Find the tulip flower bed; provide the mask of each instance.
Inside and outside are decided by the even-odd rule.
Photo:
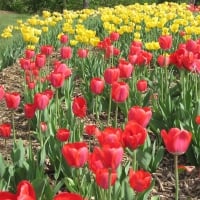
[[[199,134],[200,114],[200,61],[199,18],[198,12],[192,12],[185,4],[165,3],[159,5],[137,4],[125,7],[119,6],[112,8],[101,8],[97,10],[85,10],[76,12],[68,11],[52,14],[44,10],[44,21],[36,17],[30,18],[29,23],[34,26],[34,31],[30,33],[31,28],[25,24],[21,27],[24,43],[29,45],[24,50],[24,55],[18,59],[15,73],[19,74],[20,89],[8,88],[5,79],[0,85],[0,99],[1,107],[7,111],[9,118],[2,118],[0,126],[0,141],[5,153],[0,154],[0,200],[13,199],[49,200],[72,199],[103,200],[164,199],[154,192],[154,187],[163,187],[156,174],[159,167],[167,156],[171,164],[167,170],[171,172],[173,189],[170,198],[182,199],[179,182],[180,170],[189,170],[188,164],[197,168],[200,164],[200,138]],[[16,117],[18,112],[22,113],[27,124],[26,129],[26,135],[17,130],[20,124]],[[50,30],[40,35],[35,27],[47,23]],[[197,184],[200,181],[197,176]]]

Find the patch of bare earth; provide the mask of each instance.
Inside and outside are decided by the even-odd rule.
[[[155,180],[155,186],[152,192],[151,196],[158,195],[161,200],[167,200],[174,199],[174,195],[175,191],[174,182],[175,182],[174,177],[173,156],[166,153],[159,167],[155,173],[153,173],[153,177]],[[200,200],[200,171],[196,168],[189,173],[184,171],[180,176],[180,200]],[[2,70],[0,73],[0,85],[4,85],[6,92],[18,92],[23,93],[23,75],[18,65],[14,63],[14,65]],[[22,104],[19,109],[15,113],[15,120],[17,137],[23,139],[25,143],[28,142],[28,128],[26,119],[24,117]],[[0,101],[0,123],[11,122],[11,112],[7,109],[4,101]],[[4,139],[0,138],[0,151],[4,156],[9,153],[11,149],[13,145],[11,137],[8,141],[9,147],[9,151],[5,151]],[[187,164],[185,158],[182,156],[180,156],[179,164],[183,165]],[[88,117],[91,118],[91,121],[94,121],[94,116]]]

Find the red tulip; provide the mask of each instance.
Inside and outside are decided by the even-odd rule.
[[[5,93],[5,99],[7,107],[7,108],[12,109],[17,109],[20,103],[20,94],[16,92],[12,92],[14,93]]]
[[[37,109],[42,110],[43,110],[48,106],[49,102],[49,96],[47,94],[43,93],[36,93],[34,97],[34,103]]]
[[[112,68],[107,68],[104,72],[104,77],[105,81],[107,84],[111,84],[116,81],[118,81],[120,73],[120,72],[119,68],[112,67],[114,68],[110,67]]]
[[[17,200],[17,195],[9,192],[0,191],[0,199],[3,200]]]
[[[74,193],[62,192],[60,193],[55,196],[54,196],[53,200],[84,200],[84,198],[80,196],[81,195]]]
[[[91,92],[97,95],[102,93],[104,88],[104,80],[100,78],[96,77],[94,78],[92,78],[90,82],[90,88]]]
[[[31,60],[28,58],[21,58],[19,62],[20,62],[20,66],[23,70],[27,70],[30,69],[31,64]]]
[[[125,102],[129,95],[129,87],[127,83],[123,82],[114,82],[112,85],[111,92],[112,98],[115,102],[120,103]]]
[[[150,107],[142,107],[138,106],[134,106],[130,108],[128,112],[128,120],[130,121],[134,121],[139,124],[145,128],[148,124],[152,116],[152,112]]]
[[[51,100],[52,99],[54,94],[53,90],[49,89],[47,89],[42,92],[42,93],[48,96],[49,100]]]
[[[86,116],[87,106],[86,101],[84,97],[75,97],[73,101],[72,108],[72,110],[75,116],[77,117],[84,118]]]
[[[70,136],[70,131],[68,129],[64,128],[59,128],[56,133],[56,137],[59,141],[64,142],[68,140]]]
[[[62,153],[65,159],[69,166],[76,167],[76,168],[81,167],[83,167],[86,162],[87,162],[88,158],[88,151],[87,144],[84,142],[76,142],[74,143],[68,143],[64,145],[62,149]]]
[[[200,125],[200,115],[197,115],[195,119],[196,124]]]
[[[90,136],[95,135],[98,130],[97,126],[93,124],[89,124],[84,127],[84,132],[88,135]]]
[[[0,85],[0,101],[4,98],[5,94],[4,87]]]
[[[45,45],[41,46],[40,50],[42,54],[46,55],[47,56],[51,55],[53,52],[53,46],[49,45]]]
[[[147,90],[148,84],[146,80],[138,80],[136,84],[137,90],[140,92],[146,92]]]
[[[29,82],[27,83],[28,85],[28,89],[32,90],[33,89],[35,88],[36,84],[34,81],[33,82]]]
[[[110,184],[111,186],[114,185],[117,179],[117,172],[114,170],[111,171],[105,168],[104,169],[100,169],[95,172],[95,178],[97,185],[101,186],[100,187],[104,189],[108,189],[109,187],[109,176],[110,178]]]
[[[190,39],[191,40],[187,40],[185,46],[186,44],[186,50],[190,51],[195,53],[197,50],[199,45],[198,45],[197,41]]]
[[[40,128],[43,133],[45,133],[47,131],[48,127],[46,122],[40,122]]]
[[[106,146],[111,146],[120,147],[122,143],[121,138],[122,140],[122,133],[123,133],[121,129],[120,128],[106,127],[104,130],[99,133],[99,135],[97,135],[97,138],[101,146],[108,145]]]
[[[122,58],[119,62],[118,67],[120,70],[120,78],[130,78],[132,74],[133,70],[134,69],[132,64],[129,62],[123,59]]]
[[[41,68],[45,66],[46,62],[46,56],[43,54],[37,54],[36,57],[35,61],[35,65],[39,68]]]
[[[79,58],[86,58],[88,55],[88,50],[86,49],[78,49],[77,54]]]
[[[64,84],[65,77],[63,73],[52,72],[49,77],[49,81],[50,81],[52,86],[56,88],[59,88],[63,86]]]
[[[158,63],[160,67],[165,67],[169,66],[170,62],[170,56],[168,55],[159,55],[157,59],[157,63]]]
[[[1,192],[0,190],[0,199],[3,200],[36,200],[36,195],[33,187],[29,181],[24,180],[20,182],[17,187],[17,192],[18,193],[14,194],[10,192]]]
[[[135,171],[132,169],[130,169],[129,174],[129,182],[132,189],[136,192],[143,192],[149,188],[151,184],[152,177],[150,173],[146,171],[142,170]]]
[[[111,32],[109,36],[112,42],[113,40],[113,42],[119,40],[120,34],[117,32]]]
[[[35,115],[36,107],[34,103],[32,104],[28,103],[24,105],[24,109],[25,117],[29,119],[32,119]]]
[[[11,124],[9,123],[3,123],[5,124],[1,124],[0,127],[0,136],[4,138],[6,138],[10,137],[11,133]]]
[[[186,130],[181,130],[177,128],[171,128],[168,132],[168,134],[166,130],[161,130],[161,135],[163,139],[163,140],[168,152],[175,155],[179,155],[184,154],[187,150],[190,144],[192,137],[192,133],[191,133]]]
[[[66,44],[68,41],[68,36],[64,34],[63,33],[60,37],[60,41],[62,44]]]
[[[34,57],[35,53],[35,51],[31,49],[26,49],[25,52],[25,58],[30,59],[32,59]]]
[[[94,152],[90,154],[89,163],[90,169],[94,172],[98,170],[98,169],[105,168],[117,169],[121,162],[122,162],[123,154],[123,149],[121,146],[113,147],[108,146],[104,145],[102,148],[98,147],[95,147],[93,151]]]
[[[170,49],[172,46],[172,36],[170,35],[162,35],[164,36],[160,36],[158,40],[159,44],[161,48],[161,49],[166,50]]]
[[[62,63],[58,63],[60,64],[55,65],[54,70],[55,73],[62,73],[64,75],[65,79],[66,79],[72,75],[72,71],[71,68],[69,68],[66,64]]]
[[[129,121],[126,125],[122,137],[123,142],[124,146],[134,150],[135,149],[136,149],[140,146],[144,144],[145,141],[147,136],[147,132],[145,128],[144,128],[140,125],[137,123],[133,121]]]
[[[20,182],[17,187],[17,200],[20,199],[32,200],[36,200],[36,195],[33,187],[29,181],[24,180]]]
[[[67,46],[63,46],[65,47],[62,47],[60,51],[61,57],[63,59],[70,59],[72,56],[72,48]]]

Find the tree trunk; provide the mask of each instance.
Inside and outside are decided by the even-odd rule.
[[[83,7],[84,9],[89,7],[89,0],[83,0]]]

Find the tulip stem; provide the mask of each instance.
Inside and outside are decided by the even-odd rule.
[[[12,125],[13,131],[14,143],[16,142],[16,137],[15,128],[14,115],[14,110],[12,110]]]
[[[135,149],[133,152],[133,170],[135,171],[137,167],[136,158],[137,160],[137,153]]]
[[[179,182],[178,167],[178,155],[174,155],[174,166],[175,170],[174,168],[175,172],[175,200],[178,200],[179,198]]]
[[[5,137],[5,152],[7,152],[7,139]],[[6,161],[8,161],[8,153],[6,153]]]
[[[111,173],[112,173],[111,169],[108,169],[108,177],[109,175],[108,180],[108,200],[111,200]]]
[[[112,95],[110,90],[109,101],[108,114],[108,119],[107,124],[109,127],[110,123],[110,118],[111,106],[112,100],[111,102]]]
[[[115,118],[115,128],[117,128],[117,124],[118,116],[118,102],[116,105]]]

